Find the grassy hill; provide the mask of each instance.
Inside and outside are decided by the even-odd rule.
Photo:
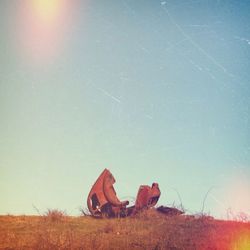
[[[61,213],[50,213],[46,216],[0,216],[0,249],[10,250],[13,249],[49,249],[53,250],[84,249],[139,249],[166,249],[175,250],[179,249],[192,250],[250,250],[250,223],[216,220],[210,217],[202,216],[198,218],[191,216],[179,216],[169,217],[154,210],[149,210],[141,213],[134,217],[119,219],[95,219],[88,216],[74,217],[66,216]]]

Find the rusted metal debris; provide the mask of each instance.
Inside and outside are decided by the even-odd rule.
[[[179,215],[184,214],[184,211],[181,210],[177,208],[171,207],[161,206],[157,208],[157,212],[158,211],[169,216],[175,216]]]
[[[104,170],[98,178],[92,187],[88,196],[87,203],[88,208],[92,216],[97,217],[124,217],[135,214],[143,209],[155,206],[159,198],[161,193],[159,187],[157,183],[153,183],[151,187],[147,185],[141,185],[139,188],[134,206],[127,207],[129,203],[128,201],[120,201],[116,194],[114,187],[115,179],[111,173],[108,169],[104,169]]]

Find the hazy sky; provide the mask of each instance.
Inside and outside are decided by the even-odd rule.
[[[235,213],[242,211],[250,214],[250,20],[250,1],[214,0],[171,0],[167,1],[147,0],[99,1],[55,0],[30,0],[16,1],[0,0],[0,7],[0,214],[35,214],[34,204],[42,213],[48,208],[58,208],[72,214],[79,214],[79,207],[86,207],[86,199],[91,186],[104,168],[110,169],[117,181],[115,185],[118,196],[123,199],[135,197],[140,184],[159,183],[162,194],[158,205],[180,204],[176,189],[189,213],[200,212],[207,192],[211,189],[206,199],[204,211],[225,219],[229,207]]]

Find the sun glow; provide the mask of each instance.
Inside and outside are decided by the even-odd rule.
[[[26,60],[28,60],[32,63],[47,63],[55,58],[62,53],[65,45],[66,38],[66,34],[73,16],[72,14],[76,3],[76,1],[64,0],[24,0],[19,6],[19,14],[17,20],[17,26],[18,28],[17,33],[18,41],[17,46],[20,54],[24,55]]]
[[[233,220],[240,220],[242,219],[249,220],[250,212],[250,191],[249,174],[246,172],[242,172],[238,170],[233,170],[227,174],[227,178],[223,179],[220,184],[221,185],[218,189],[216,194],[211,194],[210,196],[215,202],[213,208],[217,215],[226,219]]]
[[[30,3],[35,15],[42,20],[50,22],[56,19],[60,14],[64,4],[62,0],[31,0],[31,2]]]
[[[231,204],[231,208],[236,214],[242,212],[244,212],[248,214],[250,212],[249,207],[250,209],[250,186],[248,178],[242,174],[237,174],[235,173],[231,180],[228,184],[227,191],[225,195],[225,197],[230,197]]]
[[[244,233],[239,233],[235,239],[233,239],[232,244],[230,250],[249,250],[250,248],[250,237],[249,232],[242,232]]]

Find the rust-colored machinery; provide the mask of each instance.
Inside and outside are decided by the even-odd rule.
[[[95,217],[124,217],[135,214],[142,209],[152,207],[156,205],[161,194],[157,183],[153,183],[151,187],[147,185],[141,185],[138,192],[134,206],[126,207],[130,203],[127,201],[120,201],[117,196],[114,187],[115,180],[109,169],[105,169],[98,178],[92,187],[90,192],[88,196],[87,202],[88,208],[91,214]]]

